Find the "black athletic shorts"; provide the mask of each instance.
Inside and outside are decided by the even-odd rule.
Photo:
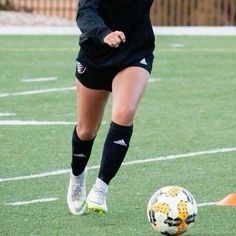
[[[78,61],[76,63],[76,68],[75,75],[76,77],[85,87],[98,90],[103,90],[112,91],[112,82],[117,73],[124,69],[128,67],[134,66],[141,67],[145,69],[150,73],[151,73],[153,60],[153,56],[152,55],[127,64],[121,65],[117,67],[97,68],[97,67],[90,65],[87,63],[82,62]]]

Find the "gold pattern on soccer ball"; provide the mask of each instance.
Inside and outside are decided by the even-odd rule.
[[[182,234],[188,230],[194,223],[196,219],[197,213],[197,207],[196,202],[194,198],[190,192],[185,189],[181,187],[175,186],[168,186],[160,189],[153,194],[149,201],[147,209],[147,213],[148,219],[154,229],[161,233],[163,235],[171,235],[176,236]]]

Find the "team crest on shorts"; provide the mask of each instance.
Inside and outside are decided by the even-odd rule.
[[[79,62],[77,62],[77,71],[79,74],[83,74],[86,70],[86,67]]]

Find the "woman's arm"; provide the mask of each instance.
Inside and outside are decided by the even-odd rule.
[[[77,16],[76,18],[77,24],[82,33],[82,37],[84,41],[89,39],[95,41],[99,40],[102,43],[104,43],[104,37],[107,35],[112,32],[109,28],[104,22],[103,19],[99,16],[98,9],[99,1],[101,0],[79,0]]]

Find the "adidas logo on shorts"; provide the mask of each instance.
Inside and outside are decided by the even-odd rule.
[[[140,64],[147,65],[146,59],[144,57],[140,62]]]

